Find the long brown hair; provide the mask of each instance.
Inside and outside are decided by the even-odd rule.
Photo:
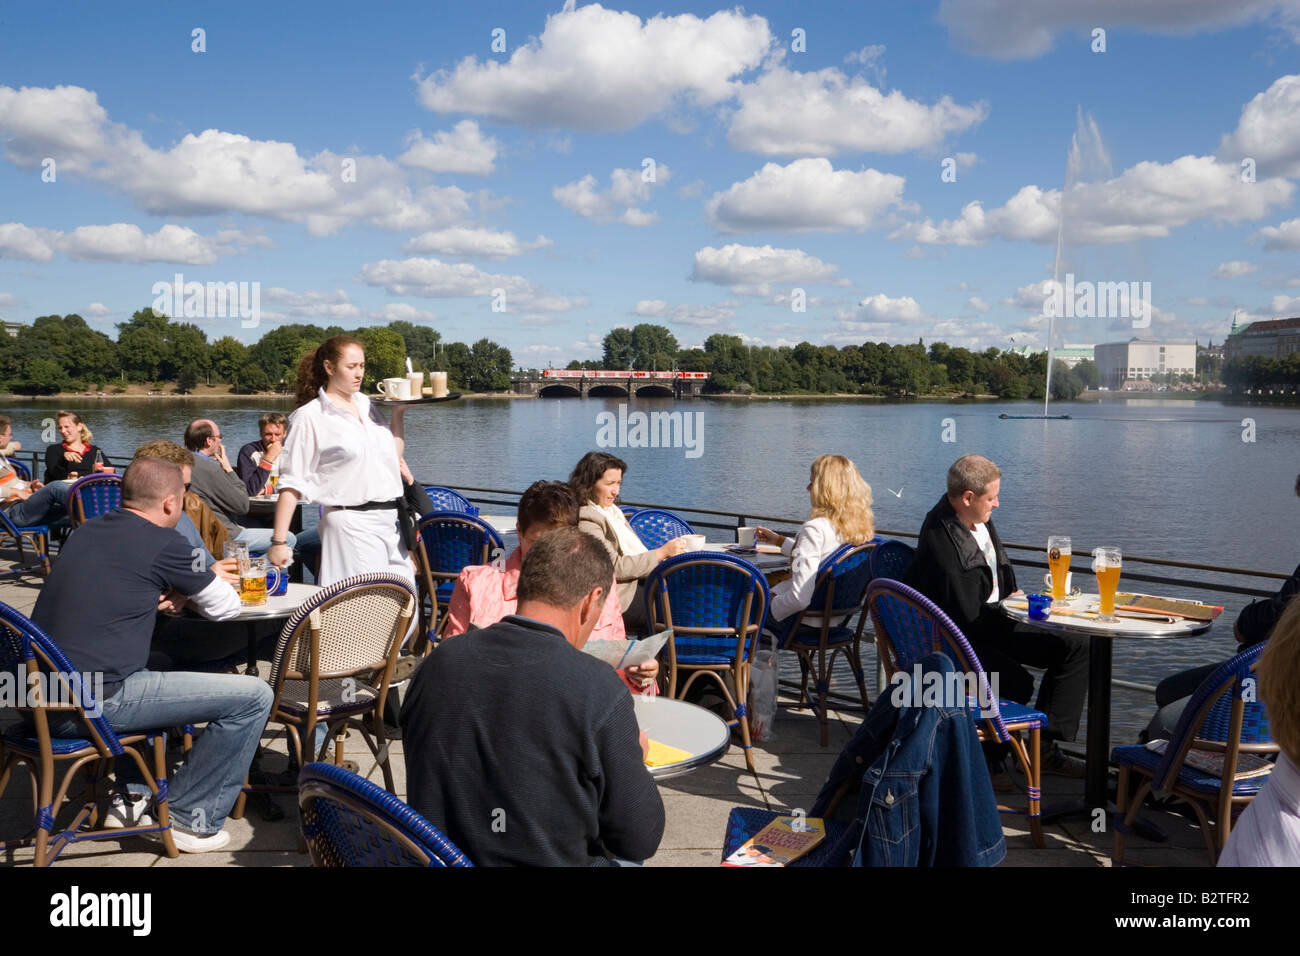
[[[568,481],[577,496],[580,506],[594,503],[595,499],[594,489],[595,485],[609,469],[616,469],[625,475],[627,471],[627,465],[625,461],[609,453],[594,451],[586,453],[575,466]]]
[[[344,349],[350,346],[356,346],[364,351],[364,344],[355,338],[345,335],[337,335],[327,340],[315,350],[304,355],[299,363],[295,390],[296,407],[300,407],[317,398],[319,390],[328,382],[329,376],[323,364],[328,361],[337,365],[341,360]]]

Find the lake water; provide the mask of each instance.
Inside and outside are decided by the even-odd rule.
[[[831,451],[852,457],[874,491],[877,527],[914,532],[943,492],[946,469],[960,454],[975,450],[996,460],[1004,475],[995,520],[1003,540],[1043,545],[1048,534],[1071,534],[1076,555],[1101,544],[1120,546],[1126,553],[1285,572],[1296,566],[1300,507],[1293,490],[1300,463],[1300,410],[1225,406],[1218,403],[1151,399],[1109,400],[1100,404],[1060,403],[1052,412],[1071,414],[1071,421],[999,420],[998,414],[1036,414],[1042,407],[1033,403],[888,403],[846,400],[629,400],[591,399],[469,400],[413,409],[406,414],[409,464],[425,483],[520,490],[536,479],[566,479],[573,464],[602,437],[616,438],[620,410],[690,414],[692,447],[608,447],[629,463],[622,496],[628,500],[806,518],[808,467],[817,455]],[[232,458],[240,444],[256,438],[256,419],[266,409],[289,411],[291,402],[88,399],[75,407],[95,434],[95,442],[117,458],[151,437],[180,440],[188,421],[205,414],[219,420]],[[1152,684],[1174,670],[1231,655],[1231,621],[1246,598],[1223,597],[1225,612],[1208,636],[1183,641],[1116,645],[1115,675]],[[14,420],[14,435],[29,449],[41,446],[42,423],[62,405],[33,400],[0,408]],[[1116,739],[1127,739],[1148,702],[1119,690],[1116,697]],[[1256,583],[1191,571],[1196,580]],[[1032,572],[1022,568],[1019,581],[1032,587]],[[1090,574],[1079,584],[1093,588]]]

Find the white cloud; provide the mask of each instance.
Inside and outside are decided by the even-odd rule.
[[[981,313],[986,313],[990,311],[991,307],[989,303],[977,296],[973,296],[966,300],[966,306]]]
[[[1142,162],[1107,181],[1077,184],[1070,190],[1065,229],[1067,237],[1083,244],[1105,244],[1168,236],[1172,229],[1202,218],[1232,223],[1262,218],[1274,207],[1289,203],[1296,187],[1281,177],[1241,183],[1238,168],[1206,156],[1186,156],[1168,163]],[[1042,191],[1037,185],[1025,186],[1001,207],[986,212],[979,200],[966,205],[956,220],[910,222],[889,235],[893,239],[948,245],[981,245],[991,239],[1026,239],[1047,245],[1056,242],[1061,190]]]
[[[673,324],[710,328],[720,326],[736,315],[735,310],[739,303],[731,300],[707,305],[684,304],[673,306],[662,300],[639,300],[632,310],[632,314],[643,317],[661,318]]]
[[[841,151],[893,153],[936,150],[951,136],[981,123],[988,115],[988,104],[982,101],[963,107],[946,95],[931,107],[908,98],[897,89],[885,94],[861,77],[850,78],[835,67],[801,74],[776,65],[738,91],[739,106],[728,132],[729,146],[768,155],[834,155]]]
[[[1236,260],[1219,263],[1213,274],[1213,278],[1220,279],[1231,279],[1249,275],[1258,271],[1259,265],[1244,261]]]
[[[222,256],[237,254],[249,244],[263,245],[266,241],[264,237],[227,230],[215,237],[205,237],[188,228],[170,224],[161,227],[156,233],[146,234],[135,224],[116,223],[102,226],[81,226],[60,238],[58,248],[70,258],[79,261],[121,262],[125,263],[164,262],[199,265],[216,263]]]
[[[386,303],[380,308],[369,313],[369,317],[385,322],[404,321],[416,324],[431,324],[438,318],[435,313],[425,310],[421,310],[408,303],[396,302]]]
[[[967,169],[973,167],[978,161],[978,155],[973,152],[958,152],[954,154],[955,165],[960,169]]]
[[[381,287],[394,296],[418,296],[430,298],[478,297],[487,300],[494,299],[499,291],[504,293],[504,305],[506,313],[536,312],[559,313],[588,305],[585,298],[553,295],[519,275],[487,273],[467,263],[445,263],[435,258],[410,258],[403,260],[384,260],[363,264],[357,278],[369,285]]]
[[[697,179],[678,188],[677,194],[680,198],[687,199],[691,199],[699,197],[703,193],[706,183],[701,179]]]
[[[942,0],[936,20],[948,29],[955,46],[964,51],[1006,60],[1037,57],[1052,49],[1056,33],[1071,31],[1081,49],[1090,49],[1092,28],[1101,26],[1111,31],[1124,26],[1155,34],[1182,34],[1229,27],[1266,18],[1276,13],[1295,13],[1294,0],[1233,0],[1232,4],[1217,0],[1146,0]]]
[[[1265,250],[1273,251],[1290,251],[1300,249],[1300,217],[1282,222],[1277,226],[1264,227],[1252,236],[1251,239],[1262,239]]]
[[[871,74],[877,86],[884,86],[886,71],[883,63],[886,47],[882,44],[872,44],[864,47],[857,51],[847,54],[844,58],[844,63],[855,63],[860,64],[864,71]]]
[[[715,228],[728,233],[767,231],[800,232],[819,230],[866,229],[891,205],[902,205],[904,178],[870,169],[855,172],[848,170],[834,170],[829,160],[822,158],[798,159],[785,166],[769,162],[748,179],[731,185],[725,192],[716,193],[706,204],[706,218]]]
[[[600,222],[618,222],[632,226],[642,226],[654,223],[658,218],[658,213],[646,213],[638,207],[650,199],[652,189],[668,181],[671,175],[670,169],[664,163],[654,166],[654,181],[645,181],[642,169],[614,169],[610,174],[611,187],[603,193],[597,189],[597,180],[589,173],[581,179],[553,189],[552,197],[565,208],[579,215]]]
[[[886,322],[913,322],[923,320],[927,316],[913,297],[908,296],[892,298],[881,293],[861,300],[857,307],[857,317],[863,321]]]
[[[453,68],[425,77],[416,75],[421,103],[434,112],[475,114],[527,126],[554,126],[605,132],[623,131],[687,105],[710,106],[732,97],[736,76],[759,65],[774,41],[765,19],[736,10],[718,12],[704,20],[691,14],[654,17],[644,22],[635,14],[604,9],[596,3],[575,9],[571,6],[548,16],[541,35],[515,47],[507,62],[467,56]]]
[[[56,244],[61,234],[55,230],[37,229],[19,223],[11,222],[0,224],[0,258],[23,259],[37,261],[48,261],[53,258]]]
[[[425,139],[419,130],[412,131],[407,138],[407,151],[396,160],[403,165],[426,169],[438,173],[461,173],[486,176],[494,171],[494,163],[501,144],[493,138],[484,136],[477,122],[471,119],[459,121],[450,131],[438,131],[431,140]]]
[[[111,310],[101,302],[96,301],[89,304],[84,311],[84,315],[96,317],[110,314]]]
[[[1257,94],[1243,108],[1237,128],[1232,134],[1224,135],[1218,154],[1224,161],[1239,166],[1244,158],[1255,160],[1257,179],[1269,176],[1300,176],[1300,73],[1278,77],[1266,91]]]
[[[836,276],[838,267],[797,249],[780,249],[767,245],[760,247],[730,244],[721,248],[705,247],[695,253],[692,280],[731,286],[734,294],[753,294],[767,296],[772,294],[771,283],[826,283],[844,285],[848,281]]]
[[[496,232],[488,229],[472,227],[454,227],[448,229],[426,232],[407,241],[402,247],[404,252],[418,254],[432,254],[499,259],[520,255],[553,245],[552,240],[540,235],[531,242],[520,242],[512,232]]]
[[[273,287],[263,292],[263,297],[267,303],[284,306],[289,315],[333,320],[352,319],[362,316],[362,310],[351,302],[347,293],[340,289],[329,292],[310,291],[296,292],[280,287]]]
[[[1018,287],[1012,296],[1002,298],[1000,301],[1003,306],[1029,312],[1041,316],[1043,312],[1045,298],[1043,282],[1034,282]]]
[[[457,188],[432,186],[413,191],[399,165],[381,156],[346,156],[325,150],[311,157],[300,156],[293,144],[259,139],[213,129],[187,134],[168,150],[153,149],[138,131],[111,121],[93,91],[71,86],[14,89],[0,85],[0,135],[6,159],[24,168],[37,167],[45,156],[59,157],[59,174],[73,173],[122,191],[147,212],[157,215],[200,215],[233,212],[304,224],[311,235],[326,235],[356,221],[388,229],[431,229],[463,221],[470,216],[469,194]],[[355,182],[344,181],[345,161],[356,166]]]

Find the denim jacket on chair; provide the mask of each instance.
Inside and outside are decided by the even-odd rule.
[[[1004,859],[1006,848],[991,782],[972,718],[963,706],[892,706],[892,687],[882,692],[849,744],[843,749],[809,816],[821,817],[842,783],[859,781],[858,802],[851,832],[850,848],[856,843],[853,866],[994,866]],[[946,655],[935,652],[921,662],[923,673],[938,672],[946,681],[954,666]]]

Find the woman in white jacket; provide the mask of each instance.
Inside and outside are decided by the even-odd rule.
[[[791,577],[771,589],[770,617],[774,634],[783,634],[788,625],[787,620],[809,606],[815,588],[817,571],[822,561],[842,545],[867,543],[874,535],[873,498],[871,488],[862,478],[853,462],[843,455],[820,455],[812,464],[808,488],[811,506],[810,518],[802,526],[796,538],[790,539],[763,527],[757,528],[756,539],[761,543],[779,545],[783,553],[792,556]],[[813,623],[812,616],[807,616],[804,623]]]

